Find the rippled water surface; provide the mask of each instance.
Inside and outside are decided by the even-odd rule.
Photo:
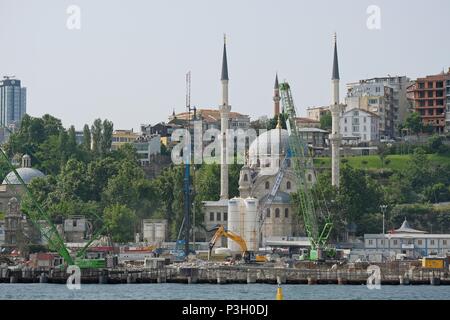
[[[81,285],[81,290],[69,290],[65,285],[55,284],[0,284],[0,299],[63,299],[96,300],[125,299],[138,300],[145,299],[149,300],[164,299],[184,299],[191,300],[204,299],[237,300],[241,299],[250,300],[260,300],[275,299],[277,285],[259,284],[243,284],[221,285],[219,290],[219,285],[207,284],[197,284],[193,285],[181,284],[129,284],[107,285]],[[385,300],[416,299],[427,300],[441,299],[450,300],[450,286],[382,286],[380,290],[375,289],[371,290],[364,285],[353,286],[349,285],[340,286],[336,285],[283,285],[283,294],[285,299],[305,300],[314,299],[347,299],[351,300],[362,299],[380,299]]]

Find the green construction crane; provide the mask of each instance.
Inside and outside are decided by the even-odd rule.
[[[289,136],[289,143],[292,161],[292,165],[297,179],[301,214],[303,218],[305,231],[309,239],[311,245],[311,249],[309,253],[309,260],[319,260],[328,249],[328,239],[332,229],[333,225],[331,221],[330,214],[322,194],[313,192],[310,179],[307,179],[308,172],[314,173],[313,163],[312,159],[309,155],[309,147],[302,138],[296,123],[297,116],[289,83],[285,82],[280,84],[280,92],[283,110],[287,117],[286,123]]]
[[[27,216],[46,240],[50,249],[57,251],[68,265],[77,265],[81,268],[99,268],[106,267],[106,263],[105,259],[84,259],[84,256],[89,247],[105,229],[105,225],[97,231],[83,248],[77,252],[75,260],[71,255],[56,227],[48,214],[44,212],[40,205],[37,202],[26,184],[10,161],[7,155],[1,147],[0,152],[2,156],[8,164],[12,172],[13,172],[28,195],[32,203],[36,210],[27,211]],[[43,226],[38,222],[44,220],[48,226],[48,228]]]

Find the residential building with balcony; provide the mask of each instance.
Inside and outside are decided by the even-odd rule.
[[[450,115],[448,114],[450,111],[450,68],[447,73],[443,72],[437,75],[430,75],[416,80],[416,83],[408,88],[408,93],[415,111],[420,114],[422,121],[424,125],[431,125],[436,133],[442,133],[449,130],[448,124],[450,124]]]
[[[381,83],[371,82],[365,82],[362,79],[360,82],[347,84],[346,111],[357,109],[364,110],[375,114],[379,116],[379,139],[386,139],[395,137],[397,134],[395,126],[394,89]]]
[[[379,130],[379,117],[377,114],[361,109],[355,109],[357,108],[343,112],[340,118],[340,133],[343,139],[343,143],[348,142],[347,144],[354,144],[365,143],[374,144],[378,143],[380,139]]]

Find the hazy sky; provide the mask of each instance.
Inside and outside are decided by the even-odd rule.
[[[362,78],[391,75],[406,75],[412,78],[437,73],[450,66],[450,42],[448,38],[450,5],[449,0],[375,0],[311,1],[289,0],[144,0],[0,0],[0,75],[16,75],[28,89],[27,112],[35,117],[48,113],[62,119],[65,126],[74,124],[78,129],[98,117],[112,119],[116,129],[139,128],[140,123],[155,123],[166,119],[174,107],[178,113],[185,109],[185,73],[190,70],[192,74],[192,105],[216,108],[220,101],[220,79],[223,33],[227,34],[230,87],[230,102],[233,110],[256,117],[271,114],[273,109],[272,94],[275,71],[279,72],[280,80],[288,80],[291,84],[297,108],[302,114],[307,106],[329,104],[331,97],[332,32],[337,32],[341,75],[341,100],[345,93],[345,84]],[[81,10],[81,30],[69,30],[66,25],[69,15],[66,11],[69,5],[77,5]],[[366,23],[369,16],[366,12],[369,5],[377,5],[381,10],[381,30],[368,29]]]

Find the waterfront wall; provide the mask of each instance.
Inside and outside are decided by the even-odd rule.
[[[353,284],[357,285],[366,284],[369,275],[366,269],[344,270],[304,269],[284,268],[271,268],[247,266],[226,266],[202,268],[195,267],[185,268],[178,268],[171,266],[163,268],[134,270],[112,269],[97,270],[93,269],[82,269],[81,283],[92,284],[147,283],[184,283],[188,284],[203,283],[220,284],[235,283],[304,284]],[[430,284],[435,285],[450,285],[449,271],[435,271],[423,269],[385,271],[381,270],[380,278],[381,284],[402,285]],[[58,283],[65,284],[69,275],[63,270],[48,270],[32,269],[12,270],[5,268],[0,268],[0,282],[5,283]]]

